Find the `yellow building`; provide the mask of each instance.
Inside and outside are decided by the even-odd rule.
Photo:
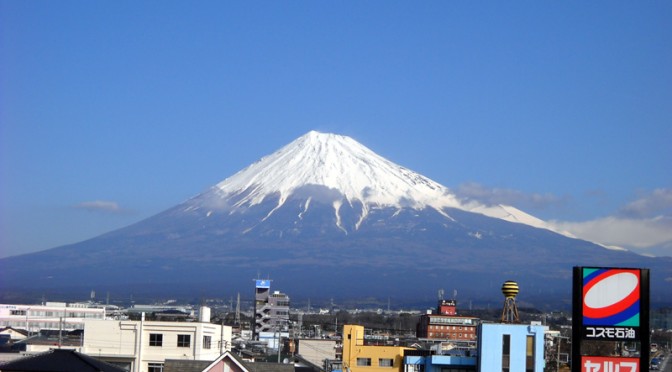
[[[356,325],[345,325],[343,329],[343,350],[342,354],[343,366],[343,371],[358,372],[381,372],[402,371],[404,351],[410,348],[395,346],[383,346],[365,345],[364,338],[364,327]]]

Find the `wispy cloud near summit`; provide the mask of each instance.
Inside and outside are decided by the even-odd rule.
[[[640,196],[640,198],[628,204],[620,210],[621,214],[626,217],[636,218],[641,217],[655,217],[663,215],[668,216],[672,216],[672,189],[664,188],[659,188],[649,192],[648,192]]]
[[[121,213],[122,209],[120,207],[117,202],[111,201],[96,200],[94,201],[90,201],[78,203],[74,207],[78,209],[81,209],[93,212],[114,213]]]
[[[489,188],[481,184],[474,182],[470,182],[458,186],[455,192],[460,199],[475,200],[485,204],[493,205],[500,204],[511,205],[523,209],[545,209],[551,206],[564,204],[567,200],[567,197],[562,197],[549,193],[542,194],[538,193],[526,193],[519,190],[502,188]]]
[[[566,231],[579,238],[609,246],[624,248],[640,254],[656,256],[672,256],[672,189],[666,188],[659,188],[652,191],[641,192],[637,199],[616,210],[613,214],[583,221],[572,221],[553,219],[546,222],[558,231]],[[572,198],[567,196],[561,197],[551,194],[526,193],[518,190],[497,188],[489,188],[477,183],[469,183],[458,186],[456,193],[460,198],[475,200],[487,204],[506,204],[532,212],[562,206],[571,203]]]

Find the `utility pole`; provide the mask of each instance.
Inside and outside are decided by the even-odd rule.
[[[557,352],[556,367],[556,371],[560,372],[559,371],[560,365],[560,359],[561,341],[563,338],[568,340],[568,337],[560,336],[559,334],[558,339]]]
[[[224,320],[221,320],[220,337],[220,355],[223,354],[224,346],[223,332],[224,330]]]
[[[240,293],[238,292],[237,296],[237,300],[235,316],[235,323],[236,325],[240,325]]]
[[[58,349],[61,349],[62,343],[62,336],[63,322],[63,318],[61,317],[59,317],[59,334],[58,345]]]

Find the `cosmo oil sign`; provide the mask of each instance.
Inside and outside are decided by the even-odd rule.
[[[632,268],[590,267],[574,267],[573,288],[573,360],[581,361],[581,365],[575,365],[574,371],[614,372],[639,371],[639,365],[648,365],[649,343],[649,270]],[[640,358],[626,358],[615,356],[600,356],[588,355],[589,351],[582,349],[582,345],[588,342],[625,342],[639,343],[641,352]]]
[[[641,269],[589,268],[582,268],[581,272],[582,320],[584,339],[605,340],[639,340],[641,309]]]

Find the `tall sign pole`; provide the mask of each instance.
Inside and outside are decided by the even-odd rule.
[[[574,267],[573,274],[572,372],[618,371],[623,372],[633,372],[648,371],[650,348],[650,325],[649,321],[650,299],[649,269],[597,267]],[[639,356],[631,357],[623,354],[621,349],[621,355],[593,355],[597,353],[586,346],[598,344],[627,342],[639,344]]]

